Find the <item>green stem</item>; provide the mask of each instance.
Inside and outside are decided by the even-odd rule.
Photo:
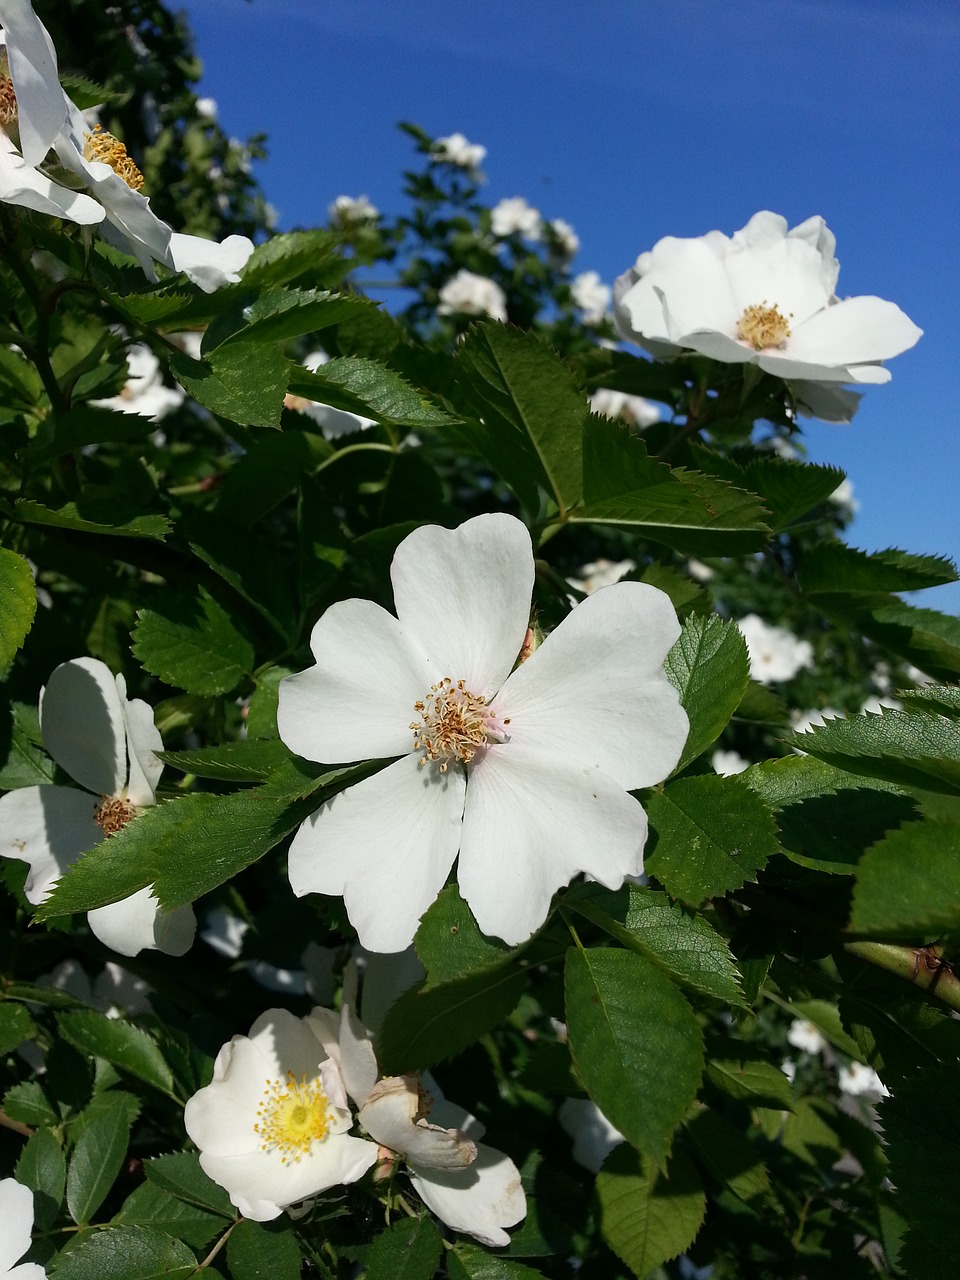
[[[960,982],[949,962],[945,960],[943,948],[935,946],[915,947],[865,941],[846,942],[843,947],[848,953],[885,970],[930,993],[955,1010],[960,1011]]]
[[[315,475],[329,467],[339,460],[352,453],[364,451],[375,451],[393,454],[397,451],[392,446],[375,443],[351,445],[339,450],[316,467],[313,473]]]

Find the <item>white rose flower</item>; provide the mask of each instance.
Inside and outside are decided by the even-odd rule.
[[[143,344],[134,344],[127,350],[128,379],[122,391],[116,396],[90,402],[96,407],[104,408],[119,412],[144,416],[156,421],[180,406],[186,397],[181,386],[171,387],[164,384],[160,363],[149,347]]]
[[[826,1046],[826,1041],[814,1024],[806,1020],[794,1019],[787,1033],[787,1040],[793,1047],[798,1048],[810,1055],[819,1055]]]
[[[337,1185],[357,1181],[377,1162],[377,1145],[349,1134],[353,1119],[345,1102],[336,1038],[338,1019],[331,1011],[319,1008],[303,1020],[282,1009],[270,1009],[255,1021],[248,1036],[237,1035],[217,1053],[212,1083],[196,1092],[185,1106],[184,1121],[187,1133],[200,1150],[200,1163],[207,1175],[226,1189],[232,1202],[245,1217],[264,1222],[278,1217],[283,1210]]]
[[[335,796],[302,824],[289,851],[289,873],[294,892],[341,895],[363,945],[374,951],[400,951],[410,944],[422,914],[438,895],[458,854],[458,884],[482,931],[514,944],[524,941],[544,922],[554,891],[583,871],[611,889],[642,870],[647,815],[630,791],[655,784],[672,772],[687,737],[688,720],[662,666],[680,628],[667,595],[646,583],[618,583],[589,597],[514,671],[528,628],[535,565],[528,531],[514,517],[499,513],[478,516],[453,531],[425,525],[400,542],[390,567],[397,617],[371,601],[349,599],[330,606],[310,636],[316,665],[280,682],[278,728],[287,746],[308,759],[329,764],[397,757],[392,764]]]
[[[715,231],[696,239],[664,237],[615,285],[617,326],[622,336],[661,356],[685,348],[724,362],[752,363],[783,379],[822,382],[883,383],[891,377],[881,362],[913,346],[922,333],[895,304],[868,296],[838,300],[834,292],[840,267],[834,255],[835,239],[821,217],[813,217],[789,231],[784,217],[762,210],[731,238]]]
[[[108,962],[94,981],[77,960],[65,959],[52,971],[38,979],[38,984],[62,991],[116,1019],[123,1014],[132,1015],[148,1011],[151,1007],[149,996],[152,989],[145,981],[113,962]]]
[[[585,595],[589,595],[603,587],[613,585],[636,568],[636,563],[629,559],[618,562],[613,562],[606,558],[580,566],[579,577],[567,578],[567,582]]]
[[[854,487],[849,478],[845,478],[829,496],[829,500],[838,506],[843,508],[851,515],[855,515],[861,505],[854,495]]]
[[[590,395],[590,406],[593,413],[611,419],[623,418],[641,429],[661,420],[661,413],[659,407],[643,397],[605,388],[599,388]]]
[[[211,97],[201,97],[196,100],[196,108],[197,114],[204,118],[212,121],[216,121],[218,116],[218,105],[216,100]]]
[[[0,1179],[0,1280],[46,1280],[46,1271],[37,1263],[19,1263],[19,1259],[30,1249],[34,1215],[33,1192],[12,1178]]]
[[[595,1174],[599,1171],[608,1154],[625,1140],[622,1134],[606,1117],[592,1100],[583,1098],[566,1098],[559,1108],[558,1119],[562,1128],[573,1139],[572,1156],[577,1163]]]
[[[436,138],[432,150],[435,158],[450,163],[467,170],[475,170],[483,161],[487,153],[487,148],[480,144],[471,144],[462,133],[457,132],[452,135]]]
[[[541,214],[522,197],[503,198],[491,211],[491,227],[493,234],[500,239],[516,233],[531,240],[539,240],[542,232]]]
[[[583,320],[585,324],[592,325],[599,324],[606,317],[611,301],[611,288],[601,280],[599,273],[591,270],[577,275],[571,283],[571,294],[575,303],[583,312]]]
[[[105,664],[90,657],[65,662],[55,669],[40,697],[40,724],[44,746],[56,762],[85,789],[52,785],[33,786],[11,791],[0,799],[0,856],[22,860],[30,865],[23,890],[28,901],[36,906],[46,899],[61,874],[81,855],[118,830],[143,809],[152,806],[163,765],[155,753],[164,746],[147,702],[127,698],[124,676],[113,676]],[[183,955],[192,944],[196,919],[188,906],[163,914],[150,887],[120,901],[87,913],[90,927],[103,943],[123,955],[132,956],[144,949],[157,949],[172,955]]]
[[[862,1096],[874,1101],[890,1096],[890,1092],[882,1082],[874,1069],[858,1062],[852,1062],[847,1066],[841,1067],[838,1074],[838,1081],[841,1092],[857,1097]]]
[[[557,243],[557,247],[564,257],[571,258],[579,251],[580,241],[573,227],[566,220],[557,218],[549,222],[548,226]]]
[[[737,775],[750,767],[750,763],[733,750],[716,749],[711,756],[711,765],[717,774],[724,777]]]
[[[749,656],[751,678],[763,684],[777,683],[791,679],[803,668],[813,666],[813,650],[810,642],[798,639],[786,629],[769,625],[756,614],[750,614],[737,621],[737,625],[746,642]]]
[[[345,195],[339,195],[328,207],[328,216],[330,221],[346,225],[376,220],[379,216],[379,211],[369,200],[366,196],[352,197]]]
[[[485,315],[503,322],[507,320],[506,296],[500,286],[490,278],[478,275],[465,269],[461,269],[439,289],[438,314],[462,314]]]

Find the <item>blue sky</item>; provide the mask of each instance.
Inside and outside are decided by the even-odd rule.
[[[265,131],[270,155],[257,172],[284,228],[317,224],[336,194],[365,194],[386,214],[402,210],[400,171],[411,162],[411,147],[394,122],[408,118],[436,135],[458,131],[487,146],[487,199],[523,194],[546,215],[571,221],[583,244],[574,269],[597,269],[609,282],[663,235],[698,235],[714,227],[731,234],[761,207],[783,213],[792,225],[819,212],[838,237],[839,295],[875,294],[896,302],[926,333],[916,348],[891,362],[892,383],[869,389],[852,426],[807,423],[810,456],[845,468],[862,505],[849,540],[870,551],[890,546],[960,558],[960,426],[949,379],[955,374],[960,333],[960,129],[960,10],[953,0],[634,0],[411,0],[185,0],[205,72],[200,91],[216,99],[223,128],[238,136]],[[960,583],[924,594],[917,602],[960,614]]]

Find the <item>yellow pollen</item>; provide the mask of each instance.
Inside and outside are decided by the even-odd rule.
[[[480,748],[491,742],[502,741],[506,735],[500,726],[508,724],[509,720],[498,722],[487,706],[484,698],[467,690],[462,679],[455,683],[448,677],[443,677],[422,700],[414,703],[414,709],[420,716],[420,721],[412,721],[409,727],[414,731],[414,749],[423,752],[419,763],[439,762],[439,771],[444,774],[451,762],[470,763]]]
[[[94,815],[94,820],[102,828],[105,837],[114,834],[123,828],[137,813],[137,808],[128,799],[108,797],[104,796]]]
[[[775,304],[771,306],[765,302],[747,307],[741,316],[737,326],[737,337],[749,343],[757,350],[772,347],[781,347],[790,336],[789,317],[785,317]]]
[[[262,1099],[257,1111],[257,1119],[253,1127],[261,1140],[261,1150],[281,1152],[281,1163],[299,1163],[304,1154],[308,1154],[313,1143],[324,1139],[328,1133],[330,1101],[323,1092],[318,1078],[308,1080],[305,1074],[298,1079],[288,1070],[285,1079],[267,1080]]]
[[[125,145],[108,132],[104,131],[100,125],[95,125],[93,133],[85,133],[84,159],[93,162],[102,162],[108,164],[121,179],[134,191],[141,191],[144,184],[143,176],[134,161],[128,154]]]
[[[16,96],[13,84],[9,74],[9,62],[5,49],[0,49],[0,126],[7,126],[15,123],[18,118],[18,109]]]

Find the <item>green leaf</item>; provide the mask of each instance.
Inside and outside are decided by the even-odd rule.
[[[195,360],[184,354],[176,353],[171,357],[171,371],[187,392],[207,409],[241,425],[279,429],[282,408],[292,364],[276,346],[239,343],[221,345],[202,361]]]
[[[511,1258],[486,1252],[477,1247],[459,1243],[446,1254],[448,1280],[542,1280],[544,1274]]]
[[[0,704],[0,790],[10,790],[25,786],[48,784],[55,778],[55,765],[42,748],[37,705],[14,702],[6,705]]]
[[[647,798],[648,813],[657,835],[655,844],[644,860],[647,871],[664,885],[671,895],[694,905],[736,889],[754,878],[770,856],[779,850],[773,817],[762,802],[737,777],[725,778],[710,775],[676,780],[662,792],[652,791]]]
[[[456,884],[445,887],[421,919],[414,941],[417,953],[427,972],[427,986],[431,987],[467,976],[474,972],[500,965],[516,954],[516,950],[497,940],[488,938],[481,933],[472,914],[460,895]]]
[[[233,1280],[300,1280],[302,1257],[299,1246],[290,1228],[282,1219],[277,1223],[266,1225],[247,1219],[240,1221],[231,1233],[227,1243],[227,1261]]]
[[[669,1152],[672,1134],[691,1104],[698,1088],[703,1065],[701,1036],[695,1016],[683,996],[660,970],[638,955],[619,949],[568,950],[565,972],[565,1002],[570,1051],[579,1074],[591,1098],[627,1140],[663,1167]]]
[[[173,1096],[173,1079],[169,1068],[153,1038],[145,1031],[121,1019],[114,1019],[94,1010],[78,1010],[58,1015],[58,1023],[61,1033],[67,1041],[82,1052],[94,1057],[100,1057],[168,1095]]]
[[[564,898],[564,909],[571,907],[591,920],[627,947],[648,959],[681,985],[729,1004],[745,1007],[739,974],[727,944],[707,921],[672,903],[665,893],[632,885],[614,893],[595,885],[585,885],[569,892]]]
[[[228,336],[226,343],[248,345],[281,342],[330,327],[358,311],[372,308],[374,304],[358,296],[345,293],[333,293],[323,290],[281,287],[264,290],[258,293],[254,302],[242,310],[245,327]],[[206,359],[215,351],[223,350],[221,345],[208,350],[205,345],[203,353]]]
[[[771,526],[775,533],[783,530],[831,496],[844,478],[844,473],[837,468],[775,457],[759,457],[753,459],[742,468],[742,479],[733,481],[758,494],[772,514]]]
[[[33,1038],[36,1027],[26,1007],[12,1001],[4,1000],[0,1005],[0,1057],[4,1057],[15,1049],[22,1041]]]
[[[29,1081],[12,1086],[5,1094],[3,1100],[3,1109],[6,1115],[19,1122],[38,1126],[52,1126],[57,1124],[60,1118],[55,1104],[51,1101],[43,1087],[38,1081]]]
[[[342,255],[337,239],[326,229],[312,229],[272,235],[255,249],[241,272],[243,288],[254,286],[261,288],[289,284],[332,286],[341,280],[351,264]]]
[[[122,537],[163,540],[170,531],[170,521],[164,515],[136,515],[125,520],[118,518],[116,500],[88,500],[67,503],[55,510],[31,500],[21,499],[14,504],[14,518],[24,524],[60,528],[71,531]]]
[[[582,476],[581,439],[587,408],[585,396],[555,352],[532,334],[500,324],[484,323],[471,328],[460,347],[457,360],[460,383],[471,394],[459,403],[472,418],[482,418],[485,430],[481,446],[487,457],[499,469],[505,461],[504,479],[512,484],[508,471],[518,464],[522,473],[517,496],[532,477],[552,494],[562,515],[580,501]],[[500,443],[508,446],[501,454]]]
[[[627,525],[648,538],[689,554],[721,555],[758,550],[764,545],[768,531],[764,519],[765,513],[756,496],[739,490],[721,480],[681,469],[675,471],[648,455],[643,441],[622,424],[590,415],[585,426],[583,449],[583,505],[571,513],[572,520]]]
[[[890,593],[916,590],[957,581],[956,566],[945,558],[913,555],[893,548],[871,555],[838,541],[820,541],[805,551],[796,575],[803,591],[810,595],[838,594],[845,597],[855,593]]]
[[[915,608],[901,601],[895,601],[869,609],[850,608],[845,610],[831,600],[831,613],[849,625],[854,626],[879,643],[936,678],[955,681],[960,673],[960,621],[957,617],[943,614],[932,610]]]
[[[148,671],[167,683],[201,697],[230,692],[253,669],[254,653],[252,645],[234,626],[229,616],[204,588],[200,586],[196,596],[172,595],[150,607],[138,610],[132,649],[134,654]]]
[[[639,1279],[643,1280],[664,1263],[676,1257],[692,1244],[702,1224],[706,1209],[706,1198],[695,1168],[685,1152],[679,1148],[671,1158],[667,1172],[658,1170],[655,1160],[621,1145],[610,1154],[596,1180],[596,1189],[601,1211],[601,1233],[605,1241]]]
[[[441,1237],[430,1217],[418,1218],[400,1218],[377,1236],[367,1258],[365,1280],[433,1280],[443,1251]]]
[[[298,488],[305,475],[309,475],[324,460],[333,456],[333,447],[319,435],[306,431],[288,429],[281,432],[257,435],[247,450],[226,472],[215,493],[216,512],[225,518],[251,526],[271,511]]]
[[[898,697],[905,703],[907,711],[929,711],[950,716],[954,718],[960,716],[960,687],[956,686],[931,685],[923,688],[898,691]]]
[[[664,665],[667,676],[680,694],[682,703],[690,718],[690,732],[677,769],[681,769],[698,756],[717,739],[740,704],[749,682],[749,661],[744,637],[734,623],[724,621],[715,614],[705,618],[693,616],[685,620],[680,637],[669,653]]]
[[[189,750],[157,753],[161,760],[188,774],[231,782],[251,782],[262,781],[291,758],[289,750],[278,738],[266,739],[247,739],[194,750]]]
[[[812,1023],[831,1044],[845,1054],[860,1061],[862,1055],[858,1045],[843,1029],[839,1013],[835,1005],[824,999],[794,1000],[788,1005],[782,1006],[795,1017]]]
[[[271,799],[262,788],[225,795],[194,793],[147,808],[125,827],[82,856],[68,870],[49,897],[36,911],[44,919],[104,905],[121,899],[152,883],[158,898],[166,910],[188,904],[234,876],[263,855],[299,824],[310,808],[318,807],[322,800],[308,801],[307,810],[292,808],[284,795]],[[304,778],[300,791],[309,790],[310,783]]]
[[[15,1171],[16,1180],[34,1191],[34,1214],[37,1228],[43,1230],[49,1227],[57,1217],[64,1195],[66,1179],[66,1161],[58,1140],[49,1128],[39,1128],[29,1139],[20,1154]]]
[[[833,719],[805,734],[794,735],[793,744],[839,768],[861,776],[883,779],[906,787],[918,787],[950,795],[960,795],[960,725],[948,717],[925,713],[913,713],[885,709],[882,715],[860,715],[846,719]]]
[[[960,932],[960,825],[951,822],[928,820],[912,823],[893,831],[867,851],[858,868],[850,925],[855,932],[876,936],[901,935],[907,940],[944,933]]]
[[[787,1115],[780,1137],[783,1148],[808,1164],[823,1168],[829,1168],[841,1158],[843,1151],[837,1132],[829,1121],[836,1112],[832,1104],[823,1099],[800,1098],[795,1104],[793,1111]]]
[[[709,1082],[729,1097],[748,1106],[778,1110],[790,1110],[794,1103],[792,1086],[780,1069],[764,1059],[745,1057],[722,1057],[723,1045],[708,1045],[706,1077]],[[744,1056],[749,1050],[743,1045],[738,1051]]]
[[[198,1260],[187,1245],[154,1228],[134,1226],[111,1226],[87,1234],[73,1250],[60,1256],[56,1272],[58,1280],[179,1280],[185,1280],[196,1272]]]
[[[415,988],[406,992],[392,1005],[385,1018],[377,1042],[378,1057],[384,1074],[398,1075],[426,1069],[459,1053],[507,1017],[517,1004],[526,987],[526,972],[511,963],[495,970],[483,970],[465,978],[424,989]]]
[[[150,1182],[146,1182],[137,1188],[126,1200],[112,1221],[114,1225],[131,1225],[156,1228],[197,1248],[204,1247],[225,1225],[223,1218],[179,1199]]]
[[[32,465],[47,463],[67,453],[78,451],[92,444],[108,442],[143,442],[156,429],[154,421],[134,413],[129,414],[82,405],[47,420],[24,452],[24,459]]]
[[[108,1194],[123,1164],[129,1143],[131,1126],[139,1104],[129,1095],[108,1092],[97,1096],[77,1120],[81,1128],[68,1165],[66,1181],[67,1206],[74,1222],[81,1224],[89,1222]]]
[[[32,625],[37,606],[37,599],[31,570],[25,559],[12,551],[0,547],[0,669],[7,668],[23,642]]]
[[[162,1190],[189,1204],[203,1208],[223,1217],[234,1218],[237,1212],[232,1204],[226,1191],[210,1179],[200,1166],[198,1155],[178,1152],[159,1156],[145,1161],[144,1169],[147,1179]]]
[[[426,429],[443,427],[451,422],[450,416],[429,402],[395,371],[376,361],[354,357],[338,357],[320,366],[315,372],[295,367],[289,376],[289,389],[295,394],[350,412],[395,425]]]
[[[715,1111],[704,1107],[686,1124],[686,1132],[699,1161],[721,1188],[727,1187],[747,1205],[770,1195],[769,1177],[757,1147],[741,1131]]]

